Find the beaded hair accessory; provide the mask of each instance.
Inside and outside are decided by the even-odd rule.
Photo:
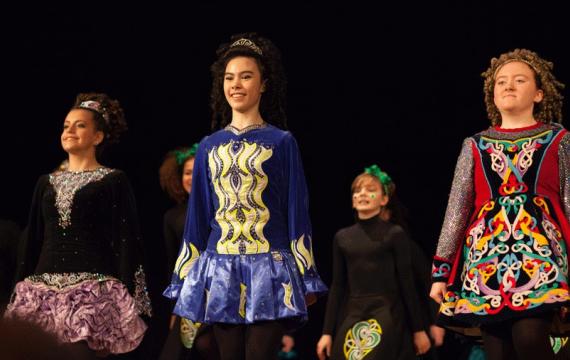
[[[257,46],[254,42],[250,40],[245,38],[241,38],[234,42],[230,45],[230,48],[237,46],[241,46],[246,47],[250,49],[256,53],[261,56],[263,55],[261,48]]]
[[[378,178],[384,189],[384,194],[389,194],[388,187],[389,185],[393,183],[392,179],[391,178],[387,173],[382,171],[376,164],[374,164],[369,167],[364,168],[364,173],[374,176]]]
[[[174,152],[175,158],[176,156],[176,161],[179,166],[184,164],[189,157],[195,156],[196,153],[198,148],[198,143],[194,143],[188,150],[184,151],[175,150]]]
[[[109,121],[109,117],[105,109],[100,102],[92,100],[86,100],[88,101],[83,101],[76,107],[79,108],[93,110],[102,116],[104,120],[108,123]]]

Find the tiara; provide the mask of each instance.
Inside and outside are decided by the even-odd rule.
[[[94,111],[101,115],[106,122],[109,122],[108,115],[105,110],[106,110],[102,105],[100,102],[95,101],[91,100],[81,102],[78,106],[78,108],[93,110]]]
[[[259,55],[263,55],[261,48],[257,46],[254,42],[248,39],[244,38],[241,38],[231,44],[230,48],[237,46],[241,46],[246,47],[250,49]]]

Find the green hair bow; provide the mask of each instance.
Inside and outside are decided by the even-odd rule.
[[[388,185],[392,183],[393,182],[391,178],[387,173],[383,171],[375,164],[365,168],[364,171],[367,174],[369,174],[378,178],[384,189],[385,194],[388,194]]]
[[[197,151],[198,147],[198,143],[194,143],[188,150],[184,151],[175,150],[174,152],[175,158],[176,156],[176,161],[178,165],[183,165],[188,158],[195,155]]]

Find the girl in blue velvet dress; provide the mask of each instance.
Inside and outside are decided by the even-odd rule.
[[[254,34],[232,36],[231,42],[218,48],[218,60],[212,65],[213,83],[211,98],[214,128],[221,128],[201,141],[196,154],[189,207],[180,253],[176,262],[171,284],[164,293],[168,297],[178,299],[173,313],[192,321],[212,324],[222,359],[269,359],[276,357],[283,332],[286,328],[298,325],[307,320],[307,305],[315,299],[315,294],[327,291],[317,272],[313,256],[311,226],[308,214],[308,196],[301,159],[295,139],[290,132],[281,129],[286,126],[284,107],[286,82],[278,50],[270,41]]]

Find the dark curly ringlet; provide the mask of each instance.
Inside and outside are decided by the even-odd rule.
[[[123,110],[118,101],[110,98],[106,93],[79,93],[76,98],[72,109],[83,109],[92,112],[94,115],[95,124],[98,131],[102,131],[105,135],[104,139],[97,147],[97,155],[100,155],[107,146],[114,143],[118,143],[121,134],[127,130],[127,125]],[[108,119],[108,121],[98,112],[94,110],[80,107],[79,105],[85,101],[96,101],[100,103],[104,112]]]
[[[180,204],[187,200],[188,195],[182,185],[182,179],[183,169],[186,162],[195,157],[193,156],[188,157],[182,164],[178,164],[176,156],[176,151],[182,152],[186,152],[191,148],[185,147],[180,147],[167,153],[159,169],[159,178],[161,187],[175,202]]]
[[[535,52],[525,49],[515,49],[515,50],[502,54],[497,58],[492,58],[490,67],[480,75],[484,78],[484,89],[486,109],[489,117],[493,125],[501,125],[501,119],[500,113],[494,102],[494,97],[495,75],[500,68],[507,63],[515,61],[520,61],[529,65],[534,72],[537,88],[542,90],[544,94],[542,101],[534,106],[533,113],[536,120],[545,123],[557,122],[562,123],[562,111],[563,97],[560,92],[566,86],[555,78],[552,72],[553,68],[553,63],[542,58]]]
[[[228,62],[233,58],[241,56],[250,57],[255,59],[259,67],[262,79],[265,83],[265,90],[261,97],[259,110],[264,121],[286,130],[287,124],[285,111],[286,99],[286,88],[287,82],[281,59],[281,54],[278,48],[269,40],[254,33],[244,33],[231,36],[230,42],[220,45],[216,52],[217,60],[210,66],[213,80],[210,98],[210,105],[212,112],[212,130],[223,128],[231,122],[232,116],[232,110],[225,98],[223,87],[225,70]],[[240,45],[231,47],[233,43],[240,39],[249,39],[261,49],[261,55],[249,47]]]

